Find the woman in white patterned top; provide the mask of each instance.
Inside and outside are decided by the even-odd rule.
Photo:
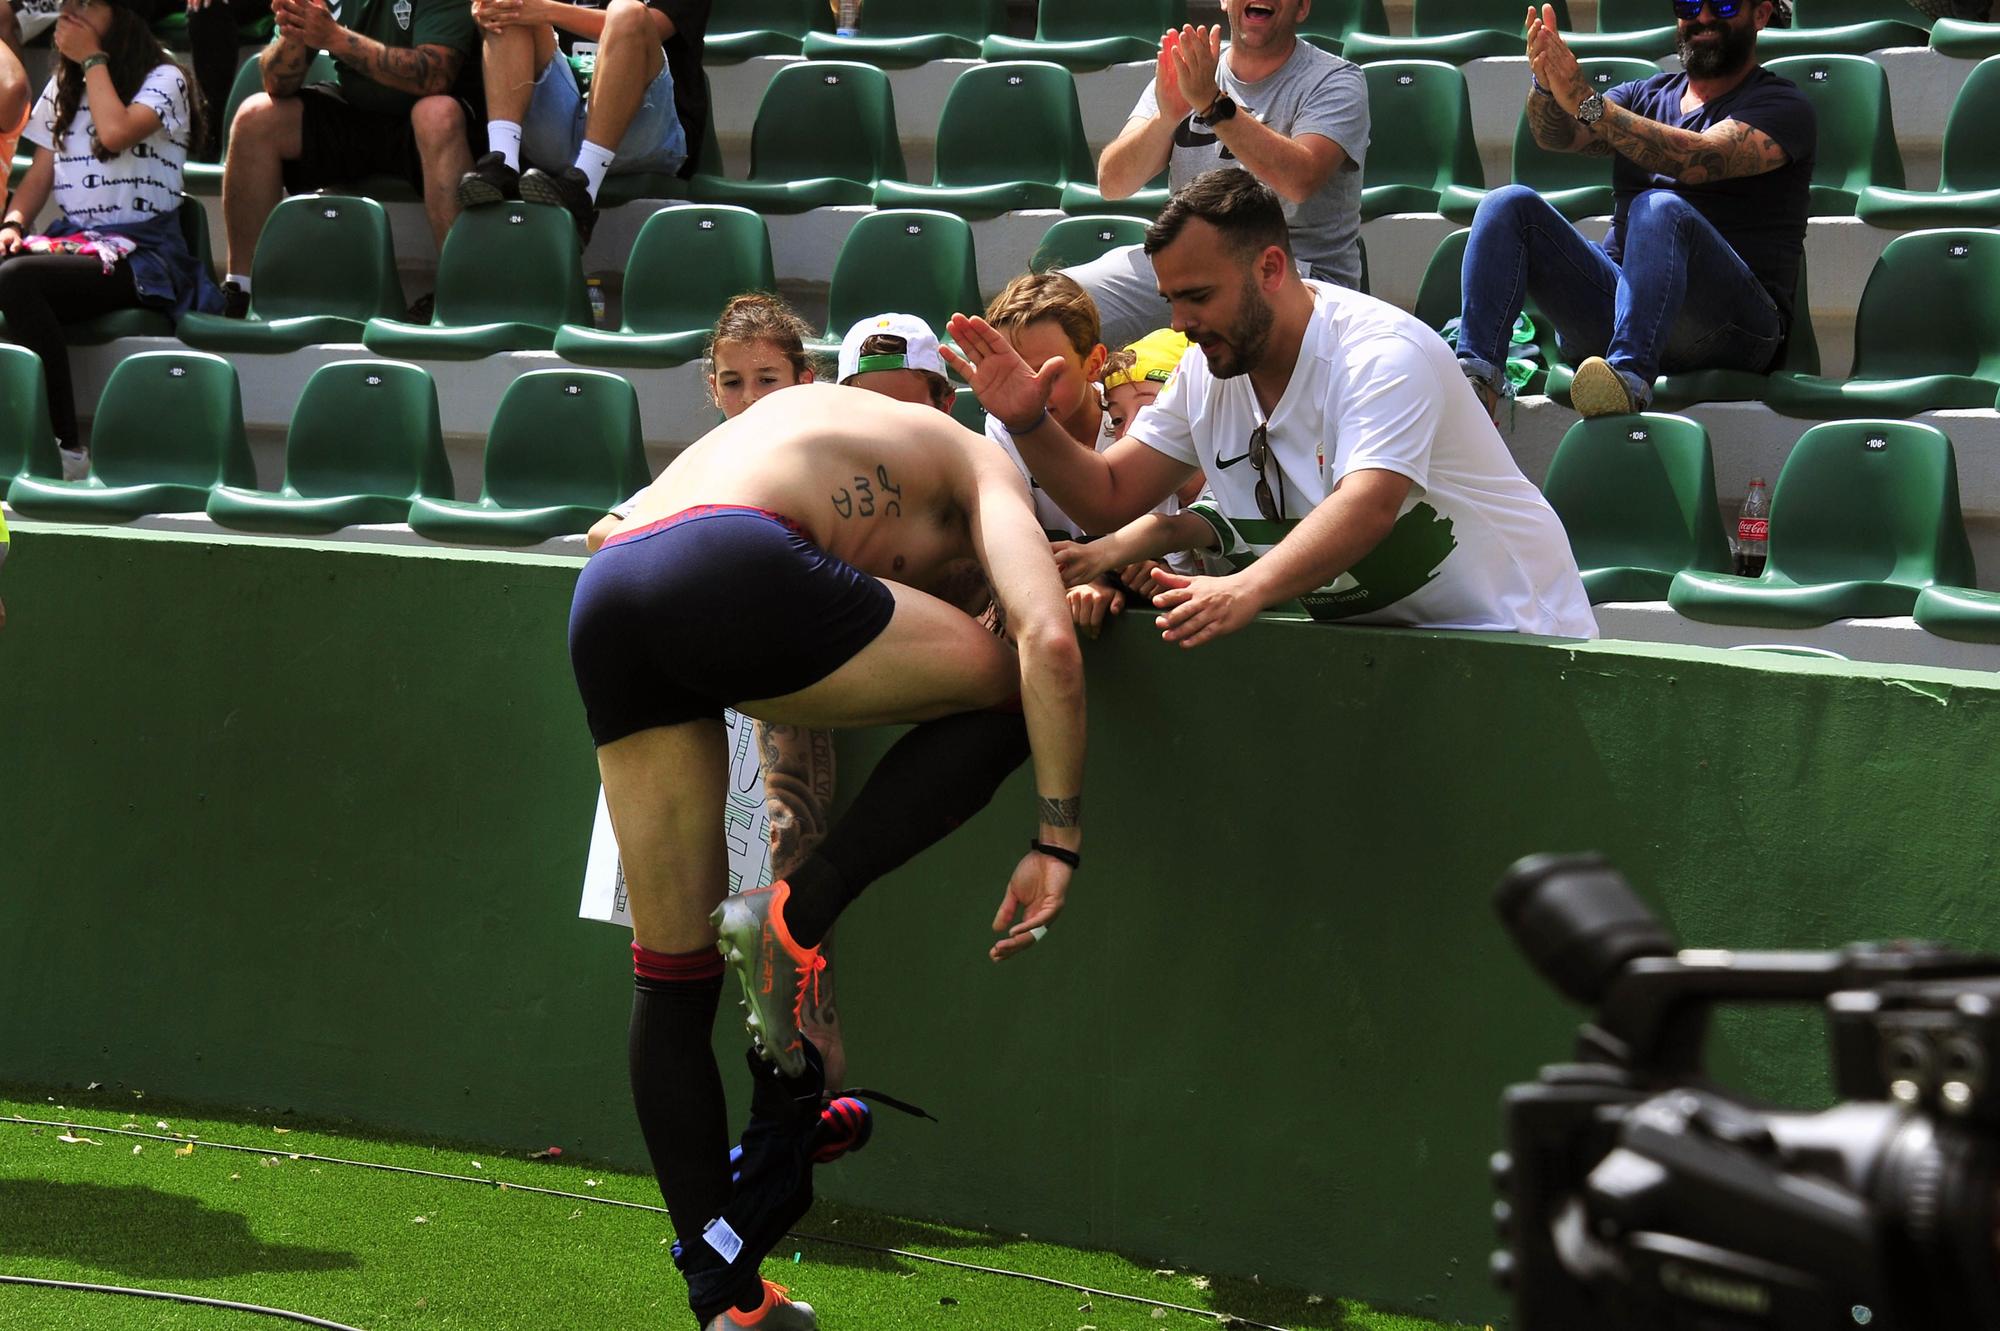
[[[186,243],[179,216],[183,168],[203,110],[193,80],[162,46],[129,0],[65,0],[52,34],[59,61],[31,114],[23,137],[35,147],[32,163],[0,222],[0,306],[9,339],[37,352],[44,363],[52,421],[69,473],[84,465],[61,325],[136,305],[156,309],[176,319],[189,309],[220,310],[220,293]],[[32,223],[52,197],[58,213],[38,230]]]

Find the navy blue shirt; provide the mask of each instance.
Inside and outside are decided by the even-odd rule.
[[[1646,189],[1668,189],[1684,197],[1732,247],[1772,297],[1789,329],[1805,235],[1817,141],[1817,117],[1811,102],[1790,81],[1758,66],[1730,93],[1683,116],[1680,107],[1688,82],[1685,73],[1661,74],[1617,86],[1603,95],[1610,101],[1657,122],[1700,133],[1731,119],[1764,133],[1786,152],[1788,161],[1774,171],[1693,185],[1647,171],[1620,154],[1613,159],[1614,214],[1603,248],[1612,261],[1621,263],[1625,222],[1632,198]]]

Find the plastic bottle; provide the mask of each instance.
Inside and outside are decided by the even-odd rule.
[[[607,304],[602,277],[587,277],[586,282],[588,299],[592,314],[594,327],[606,328]]]
[[[838,0],[836,34],[843,37],[859,36],[859,23],[861,7],[861,0]]]
[[[1750,481],[1738,518],[1735,543],[1735,571],[1739,576],[1761,577],[1767,560],[1769,525],[1769,498],[1765,480],[1759,478]]]

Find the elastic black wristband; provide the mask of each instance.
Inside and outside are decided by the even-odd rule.
[[[1081,861],[1080,853],[1036,839],[1031,839],[1029,843],[1031,849],[1065,864],[1073,870],[1080,869]]]

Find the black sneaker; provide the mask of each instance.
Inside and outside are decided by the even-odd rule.
[[[411,304],[405,312],[404,323],[420,325],[427,325],[433,322],[435,303],[435,293],[427,293]]]
[[[500,152],[488,152],[477,159],[472,170],[461,177],[456,188],[456,200],[461,208],[479,207],[521,198],[519,186],[521,177],[517,170],[507,165]]]
[[[565,208],[571,213],[582,241],[587,246],[599,213],[588,189],[587,178],[580,169],[572,166],[554,174],[532,167],[521,175],[519,183],[520,199]]]
[[[222,286],[223,303],[222,316],[229,319],[241,320],[247,318],[250,306],[250,295],[237,282],[225,282]]]

